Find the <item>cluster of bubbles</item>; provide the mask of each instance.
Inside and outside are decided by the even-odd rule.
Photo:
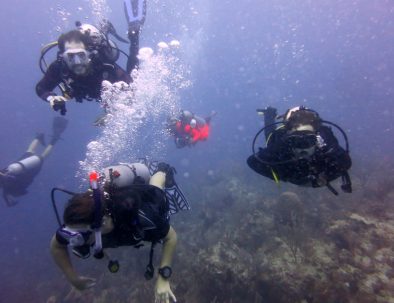
[[[52,38],[57,38],[59,34],[65,31],[74,26],[75,21],[92,20],[91,23],[95,24],[99,24],[103,19],[108,19],[108,15],[112,12],[106,0],[85,0],[84,3],[80,3],[81,5],[77,7],[77,10],[72,10],[72,11],[63,4],[58,3],[48,9],[51,15],[51,21],[54,25],[50,32]]]
[[[91,13],[96,24],[99,24],[100,20],[107,19],[109,14],[111,10],[106,1],[107,0],[89,0],[88,2],[90,7]]]
[[[80,161],[80,169],[76,176],[84,178],[89,171],[96,170],[100,171],[107,166],[120,162],[129,162],[138,158],[147,156],[151,158],[163,155],[168,139],[166,135],[165,121],[167,117],[179,112],[180,90],[189,87],[192,83],[188,80],[189,68],[182,63],[178,56],[179,42],[173,41],[168,44],[163,42],[158,44],[158,50],[155,54],[151,48],[142,48],[139,53],[140,65],[139,69],[132,72],[133,81],[130,85],[122,82],[112,84],[106,81],[103,82],[102,93],[102,100],[106,110],[103,129],[99,136],[88,144],[85,160]]]

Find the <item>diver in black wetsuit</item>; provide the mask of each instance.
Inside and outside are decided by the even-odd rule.
[[[63,216],[64,224],[61,223],[55,206],[55,210],[60,226],[51,242],[51,252],[55,262],[65,274],[68,281],[80,291],[95,286],[95,279],[80,276],[73,267],[68,252],[68,246],[78,256],[84,258],[89,257],[91,249],[97,259],[107,256],[102,249],[123,246],[141,247],[144,241],[152,243],[149,263],[145,275],[145,279],[150,279],[154,276],[153,259],[153,245],[159,242],[163,244],[162,255],[155,290],[156,302],[165,303],[176,300],[170,286],[169,280],[172,273],[171,264],[177,240],[176,231],[170,226],[169,216],[179,210],[190,209],[174,180],[175,169],[165,163],[159,163],[153,170],[149,164],[138,163],[124,164],[106,167],[100,178],[95,173],[90,175],[91,185],[91,190],[81,194],[66,193],[74,194],[65,208]],[[110,260],[109,266],[110,272],[116,272],[118,265],[114,268],[115,261]],[[104,185],[102,191],[98,185],[101,180]],[[174,189],[178,192],[174,195],[167,192]]]
[[[116,64],[119,54],[119,50],[114,42],[108,39],[108,34],[111,34],[123,41],[116,33],[115,29],[110,22],[104,21],[101,26],[101,30],[91,25],[77,22],[78,29],[66,33],[60,36],[57,43],[59,49],[57,59],[46,69],[43,77],[36,86],[36,92],[39,97],[50,104],[51,108],[56,111],[60,111],[61,115],[66,115],[66,102],[74,97],[78,103],[84,100],[100,100],[101,88],[102,82],[106,80],[112,83],[122,81],[129,83],[132,81],[130,74],[132,69],[137,68],[138,64],[139,38],[140,32],[145,20],[146,6],[146,0],[140,0],[136,1],[130,0],[126,8],[130,8],[130,12],[125,8],[126,13],[132,14],[127,18],[129,25],[128,37],[130,41],[130,47],[126,71]],[[57,95],[54,91],[55,87],[60,87],[63,95]]]
[[[57,116],[53,121],[53,132],[51,141],[45,148],[41,155],[37,155],[35,152],[39,144],[46,145],[44,141],[44,134],[38,134],[34,140],[32,141],[27,150],[19,159],[0,171],[0,186],[3,190],[3,198],[8,206],[13,206],[17,204],[17,201],[13,198],[22,196],[27,194],[27,189],[41,170],[44,160],[50,153],[53,147],[60,137],[67,125],[67,120]]]
[[[265,126],[256,137],[264,130],[267,144],[266,148],[261,148],[246,160],[250,168],[262,175],[278,182],[280,180],[302,186],[319,187],[326,186],[335,194],[339,194],[329,183],[342,176],[342,183],[341,189],[345,192],[351,192],[352,190],[350,178],[348,172],[351,166],[351,159],[349,155],[348,147],[344,149],[340,146],[330,127],[323,124],[336,125],[327,121],[323,121],[316,112],[302,106],[294,108],[288,110],[280,122],[275,122],[277,115],[276,109],[271,107],[258,111],[264,114]],[[341,130],[345,137],[347,144],[347,139],[345,133]]]

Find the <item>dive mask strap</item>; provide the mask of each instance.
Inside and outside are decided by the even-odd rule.
[[[149,262],[147,266],[146,265],[146,270],[144,274],[144,276],[146,280],[150,280],[153,278],[154,274],[153,258],[154,254],[154,249],[156,242],[152,242],[151,245],[149,257]]]

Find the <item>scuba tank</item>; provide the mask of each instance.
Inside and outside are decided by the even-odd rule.
[[[110,182],[118,188],[124,188],[132,185],[138,183],[148,184],[150,179],[150,175],[148,167],[144,164],[140,163],[133,163],[131,164],[122,164],[108,167],[104,169],[104,174],[106,182]]]
[[[37,168],[41,165],[42,161],[40,157],[36,155],[31,155],[33,156],[28,157],[17,162],[15,162],[9,165],[6,170],[12,175],[19,175],[25,171],[29,171],[33,170]]]
[[[76,25],[80,32],[90,37],[91,44],[89,47],[91,51],[95,51],[103,57],[104,61],[109,61],[105,63],[115,63],[118,59],[120,55],[120,51],[115,42],[111,40],[101,31],[96,27],[90,24],[83,24],[77,20]]]

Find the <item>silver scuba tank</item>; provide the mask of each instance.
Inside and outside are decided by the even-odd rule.
[[[93,48],[97,50],[100,48],[104,55],[106,60],[111,63],[115,63],[119,59],[120,53],[119,49],[115,42],[109,39],[96,27],[90,24],[79,24],[78,28],[80,32],[89,36],[91,40]]]
[[[7,167],[7,172],[12,175],[18,175],[27,170],[28,171],[33,170],[40,166],[42,161],[40,157],[36,155],[33,155],[28,157],[17,162],[15,162],[11,164]]]
[[[149,170],[147,166],[141,163],[123,163],[118,165],[108,167],[104,169],[105,182],[110,182],[111,176],[110,170],[112,169],[112,181],[115,186],[119,188],[124,188],[133,185],[137,176],[144,180],[147,185],[150,179],[150,175]]]

